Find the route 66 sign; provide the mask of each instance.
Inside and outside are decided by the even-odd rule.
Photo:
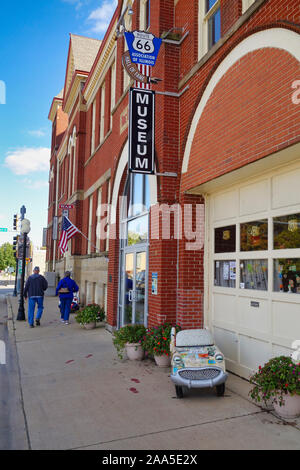
[[[132,64],[133,63],[145,65],[154,66],[158,55],[159,50],[161,45],[162,39],[156,38],[153,34],[141,31],[136,31],[132,32],[125,32],[125,36]]]

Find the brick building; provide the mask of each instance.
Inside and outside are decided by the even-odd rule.
[[[119,327],[129,322],[141,322],[151,326],[166,320],[179,323],[184,328],[208,326],[213,329],[216,341],[224,352],[230,369],[245,376],[259,364],[276,354],[289,352],[291,343],[300,330],[300,138],[299,45],[300,1],[278,0],[120,0],[103,41],[71,35],[64,89],[53,101],[49,116],[53,124],[50,179],[47,268],[60,274],[70,268],[81,289],[81,297],[85,302],[96,301],[105,305],[109,327]],[[122,24],[129,30],[147,30],[164,40],[152,75],[163,80],[152,88],[156,93],[155,157],[156,175],[128,174],[128,92],[131,82],[121,63],[125,47]],[[60,203],[74,204],[69,218],[87,238],[77,234],[69,243],[69,250],[65,256],[60,255],[55,234],[57,220],[59,238],[61,219]],[[178,177],[162,175],[175,172]],[[108,214],[109,225],[104,226]]]

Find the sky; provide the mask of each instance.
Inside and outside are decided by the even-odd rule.
[[[0,25],[0,199],[0,228],[8,228],[8,234],[0,233],[0,244],[13,241],[13,214],[19,214],[21,206],[26,206],[26,216],[31,222],[30,238],[36,247],[42,246],[42,229],[47,226],[48,188],[51,130],[51,122],[47,119],[53,97],[63,88],[65,75],[70,33],[102,39],[117,4],[117,0],[25,0],[16,0],[12,2],[1,2]]]

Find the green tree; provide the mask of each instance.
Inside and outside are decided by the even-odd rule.
[[[13,245],[9,243],[4,243],[0,248],[0,270],[4,270],[8,267],[16,267],[16,261],[14,255],[13,249]]]

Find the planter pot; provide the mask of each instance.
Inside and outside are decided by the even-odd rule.
[[[84,328],[88,330],[96,328],[96,322],[92,322],[84,324]]]
[[[165,355],[159,356],[154,355],[154,358],[156,363],[158,367],[170,367],[171,362],[170,360],[170,356]]]
[[[300,396],[298,395],[294,395],[286,394],[288,395],[284,395],[284,403],[281,407],[279,403],[274,402],[274,409],[277,415],[283,418],[289,419],[294,418],[296,418],[300,416]]]
[[[144,352],[140,343],[127,343],[125,349],[126,349],[126,353],[129,360],[142,360],[144,356]]]
[[[260,403],[260,405],[263,410],[270,411],[274,410],[274,407],[273,400],[271,397],[270,399],[266,401],[262,400]]]

